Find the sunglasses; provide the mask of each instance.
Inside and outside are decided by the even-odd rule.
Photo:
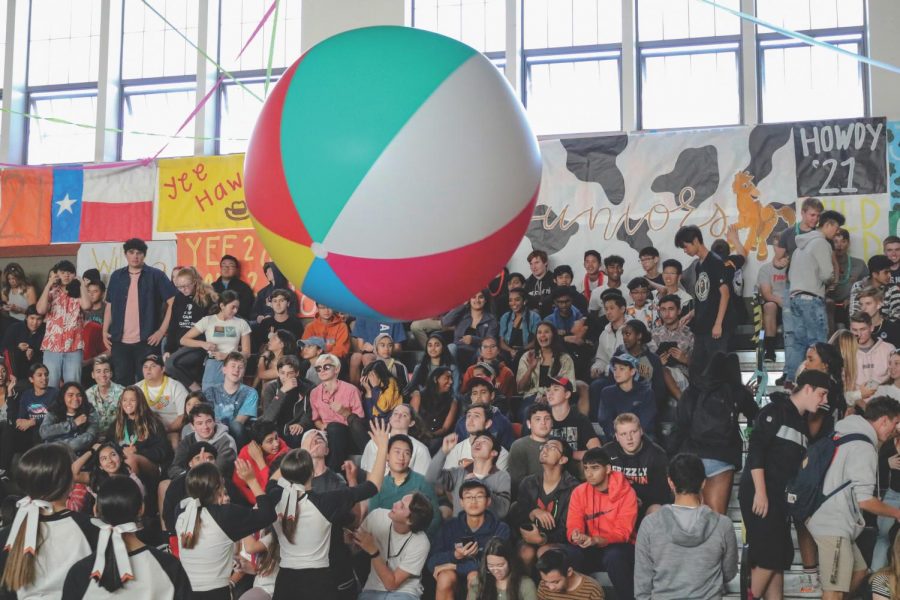
[[[333,370],[334,366],[330,364],[325,365],[317,366],[314,368],[316,372],[320,372],[328,370]]]

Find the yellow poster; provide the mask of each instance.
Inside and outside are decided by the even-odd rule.
[[[244,229],[252,227],[244,193],[243,170],[244,154],[221,156],[202,156],[158,160],[158,207],[157,230],[164,232],[235,229]]]

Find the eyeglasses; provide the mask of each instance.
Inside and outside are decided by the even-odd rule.
[[[184,290],[191,289],[193,286],[193,284],[189,284],[185,285],[175,285],[176,289],[180,290]]]
[[[539,446],[539,450],[543,451],[544,450],[553,450],[561,454],[563,451],[561,447],[557,444],[545,443]]]
[[[482,350],[486,350],[495,349],[498,347],[496,344],[484,345],[484,344],[481,346]]]
[[[474,501],[483,501],[488,497],[484,494],[478,494],[476,495],[471,495],[463,496],[461,500],[471,502]]]
[[[330,364],[326,364],[326,365],[317,366],[314,368],[316,373],[328,370],[333,370],[334,366]]]

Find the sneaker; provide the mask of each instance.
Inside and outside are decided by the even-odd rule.
[[[800,583],[799,589],[799,593],[804,594],[810,594],[817,593],[820,589],[820,584],[819,577],[817,572],[809,573],[805,572],[801,574],[799,579]]]
[[[775,362],[776,360],[776,354],[775,349],[771,348],[773,349],[767,349],[764,354],[764,360],[770,362]]]
[[[775,385],[778,386],[783,386],[786,381],[787,380],[786,375],[783,374],[782,376],[777,379],[776,378]]]

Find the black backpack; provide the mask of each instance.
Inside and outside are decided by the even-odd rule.
[[[852,482],[848,480],[827,494],[823,494],[824,480],[840,446],[851,441],[865,441],[871,444],[871,440],[863,434],[856,433],[839,436],[833,432],[808,447],[799,471],[786,485],[785,492],[788,514],[798,523],[803,523],[812,516],[827,500],[841,491]]]
[[[727,447],[733,443],[733,428],[737,418],[734,394],[729,385],[721,384],[712,389],[702,389],[698,390],[691,417],[689,437],[693,442],[704,446]]]

